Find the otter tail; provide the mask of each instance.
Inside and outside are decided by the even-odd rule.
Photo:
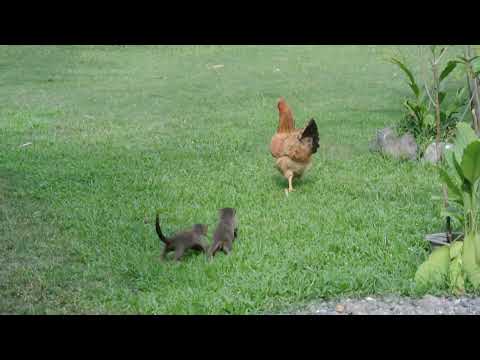
[[[159,215],[157,212],[156,217],[155,228],[160,240],[166,244],[167,243],[167,239],[166,238],[163,234],[160,227],[159,219]]]

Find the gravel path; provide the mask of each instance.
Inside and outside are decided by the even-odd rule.
[[[436,297],[428,295],[422,298],[418,299],[391,296],[381,297],[367,297],[363,299],[347,299],[315,303],[308,305],[305,309],[295,312],[295,314],[302,315],[403,315],[480,315],[480,297],[472,298],[466,297],[456,298]]]

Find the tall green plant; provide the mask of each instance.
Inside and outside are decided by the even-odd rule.
[[[439,167],[440,177],[447,186],[449,193],[449,201],[454,205],[448,210],[453,218],[457,219],[464,226],[465,234],[470,233],[475,233],[479,231],[478,219],[480,211],[480,141],[473,130],[465,123],[459,123],[457,127],[457,135],[454,147],[446,150],[445,157],[446,161],[444,166]]]
[[[453,98],[448,104],[444,101],[447,97],[447,93],[444,89],[444,83],[458,64],[454,61],[448,61],[443,68],[439,68],[445,49],[443,48],[439,50],[436,46],[430,46],[431,54],[432,54],[430,64],[432,71],[432,84],[427,84],[426,82],[422,85],[417,79],[408,65],[397,58],[391,58],[391,62],[400,68],[407,78],[408,85],[412,92],[412,96],[403,102],[406,114],[397,125],[400,133],[411,132],[420,144],[428,142],[437,137],[437,131],[441,141],[451,136],[460,117],[461,108],[465,105],[465,93],[464,88],[458,89]]]
[[[445,214],[459,221],[464,229],[464,239],[463,243],[457,241],[439,249],[434,250],[429,258],[419,268],[415,277],[417,283],[425,285],[442,285],[447,279],[451,288],[457,292],[463,292],[464,279],[468,279],[475,288],[480,288],[480,141],[471,127],[464,123],[459,123],[457,127],[457,136],[453,148],[446,151],[444,165],[439,166],[439,173],[442,181],[448,189],[449,195],[449,208],[444,211]],[[447,251],[450,256],[447,261]]]
[[[472,49],[470,45],[467,45],[465,51],[465,57],[460,56],[456,58],[456,63],[462,66],[466,73],[471,96],[470,102],[472,103],[472,110],[473,124],[476,132],[480,137],[480,92],[479,87],[480,65],[480,56],[474,56],[472,53]]]
[[[405,132],[409,131],[417,138],[424,136],[428,128],[432,126],[434,121],[433,116],[428,117],[430,108],[430,105],[425,92],[419,85],[415,77],[407,64],[395,58],[391,58],[391,62],[399,67],[407,77],[408,81],[408,85],[412,92],[413,97],[404,100],[403,105],[406,109],[407,113],[403,119],[398,125],[400,131]]]

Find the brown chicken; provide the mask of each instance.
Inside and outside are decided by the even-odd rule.
[[[271,154],[276,160],[276,167],[288,181],[289,185],[285,193],[294,191],[292,184],[294,177],[300,177],[312,166],[312,155],[317,152],[319,145],[319,139],[318,130],[314,119],[310,120],[305,128],[295,129],[293,116],[292,112],[284,98],[280,98],[278,102],[279,118],[279,125],[276,133],[272,138],[270,146]]]

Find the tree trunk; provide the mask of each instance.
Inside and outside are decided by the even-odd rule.
[[[470,93],[470,97],[474,96],[471,105],[473,125],[477,135],[480,136],[480,80],[478,77],[473,79],[468,74],[468,82]],[[466,45],[465,52],[467,58],[474,57],[476,49],[472,49],[472,45]]]
[[[439,96],[439,86],[440,84],[438,72],[438,64],[436,59],[434,55],[432,67],[434,83],[434,94],[435,108],[436,130],[436,156],[440,155],[439,158],[440,162],[442,159],[442,154],[441,156],[439,145],[440,147],[441,133],[440,135],[441,129],[440,107]]]
[[[474,128],[478,136],[480,136],[480,103],[479,94],[480,82],[478,78],[474,78],[476,79],[469,79],[470,95],[474,95],[473,98],[471,105],[472,117],[474,117],[473,121],[474,123]]]

